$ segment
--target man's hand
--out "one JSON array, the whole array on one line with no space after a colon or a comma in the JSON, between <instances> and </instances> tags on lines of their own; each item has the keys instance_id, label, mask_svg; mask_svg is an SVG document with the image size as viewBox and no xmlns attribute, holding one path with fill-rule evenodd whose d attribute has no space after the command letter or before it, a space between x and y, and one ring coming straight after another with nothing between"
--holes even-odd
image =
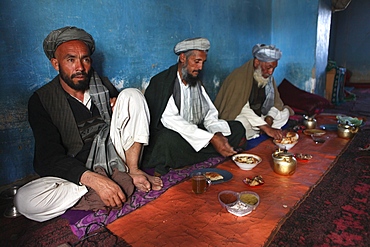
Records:
<instances>
[{"instance_id":1,"label":"man's hand","mask_svg":"<svg viewBox=\"0 0 370 247\"><path fill-rule=\"evenodd\" d=\"M222 135L222 133L217 132L212 138L210 141L211 143L218 153L225 157L230 156L237 153L236 152L230 145L228 142L228 139Z\"/></svg>"},{"instance_id":2,"label":"man's hand","mask_svg":"<svg viewBox=\"0 0 370 247\"><path fill-rule=\"evenodd\" d=\"M268 125L267 124L265 125L259 126L259 128L269 136L273 138L274 139L281 140L283 137L283 133L281 129L276 129L272 128Z\"/></svg>"},{"instance_id":3,"label":"man's hand","mask_svg":"<svg viewBox=\"0 0 370 247\"><path fill-rule=\"evenodd\" d=\"M95 190L105 205L109 207L122 207L122 205L127 199L125 195L121 189L118 184L117 184L112 180L107 177L91 171L87 171L82 174L80 181L82 184Z\"/></svg>"}]
</instances>

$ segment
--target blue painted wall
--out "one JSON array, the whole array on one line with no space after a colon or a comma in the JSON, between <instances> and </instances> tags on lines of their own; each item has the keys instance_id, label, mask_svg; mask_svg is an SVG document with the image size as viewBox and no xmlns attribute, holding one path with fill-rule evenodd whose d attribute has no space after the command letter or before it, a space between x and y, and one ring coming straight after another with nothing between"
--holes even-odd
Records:
<instances>
[{"instance_id":1,"label":"blue painted wall","mask_svg":"<svg viewBox=\"0 0 370 247\"><path fill-rule=\"evenodd\" d=\"M145 88L151 77L175 63L176 57L173 52L174 45L185 38L201 36L209 38L212 43L204 73L204 83L211 97L214 98L222 81L231 71L251 58L251 49L255 43L273 43L283 50L283 56L275 75L278 83L285 77L304 89L306 81L311 77L316 58L317 26L319 2L324 0L291 1L287 0L157 0L109 0L101 1L85 0L77 1L67 0L63 1L41 0L30 1L12 0L2 0L0 4L0 104L1 108L0 119L0 185L11 183L33 173L32 163L33 155L33 137L27 121L27 100L35 90L51 80L57 74L43 53L42 41L50 31L68 25L72 25L80 27L91 33L95 39L97 48L93 56L95 69L102 75L108 76L119 89L127 87Z\"/></svg>"},{"instance_id":2,"label":"blue painted wall","mask_svg":"<svg viewBox=\"0 0 370 247\"><path fill-rule=\"evenodd\" d=\"M311 72L315 65L315 53L314 55L316 41L317 11L318 10L317 1L302 1L298 1L280 0L278 1L274 1L274 7L272 28L273 42L280 45L283 54L282 58L279 62L279 65L274 74L276 81L280 82L282 79L287 78L288 80L304 89L303 85L311 76Z\"/></svg>"},{"instance_id":3,"label":"blue painted wall","mask_svg":"<svg viewBox=\"0 0 370 247\"><path fill-rule=\"evenodd\" d=\"M341 11L333 13L333 31L330 39L334 41L330 45L330 59L334 60L338 65L347 68L352 74L350 82L357 83L370 83L370 49L369 45L370 35L370 20L369 16L370 10L370 0L353 0L344 11Z\"/></svg>"},{"instance_id":4,"label":"blue painted wall","mask_svg":"<svg viewBox=\"0 0 370 247\"><path fill-rule=\"evenodd\" d=\"M273 1L272 26L272 42L279 45L283 53L282 59L279 61L279 65L274 74L276 81L281 82L284 77L297 86L309 92L315 93L323 96L325 87L325 70L327 62L327 55L328 51L331 19L331 11L330 0L318 1L301 1L278 0Z\"/></svg>"}]
</instances>

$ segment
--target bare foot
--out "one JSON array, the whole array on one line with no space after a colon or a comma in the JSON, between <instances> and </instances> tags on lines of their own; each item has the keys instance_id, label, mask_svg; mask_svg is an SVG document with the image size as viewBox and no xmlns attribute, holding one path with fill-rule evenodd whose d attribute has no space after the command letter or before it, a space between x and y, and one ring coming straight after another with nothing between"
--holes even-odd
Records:
<instances>
[{"instance_id":1,"label":"bare foot","mask_svg":"<svg viewBox=\"0 0 370 247\"><path fill-rule=\"evenodd\" d=\"M146 176L142 174L129 174L133 180L133 182L136 188L141 191L145 192L149 192L151 189L151 185Z\"/></svg>"},{"instance_id":2,"label":"bare foot","mask_svg":"<svg viewBox=\"0 0 370 247\"><path fill-rule=\"evenodd\" d=\"M154 190L158 190L162 189L163 185L163 183L160 177L155 176L151 176L147 174L148 175L146 175L152 186L153 191Z\"/></svg>"},{"instance_id":3,"label":"bare foot","mask_svg":"<svg viewBox=\"0 0 370 247\"><path fill-rule=\"evenodd\" d=\"M130 174L131 176L131 174L136 175L134 174L140 175L144 175L150 183L151 185L151 189L154 190L158 190L162 189L163 185L163 183L160 177L156 176L152 176L139 169L135 171L131 171Z\"/></svg>"}]
</instances>

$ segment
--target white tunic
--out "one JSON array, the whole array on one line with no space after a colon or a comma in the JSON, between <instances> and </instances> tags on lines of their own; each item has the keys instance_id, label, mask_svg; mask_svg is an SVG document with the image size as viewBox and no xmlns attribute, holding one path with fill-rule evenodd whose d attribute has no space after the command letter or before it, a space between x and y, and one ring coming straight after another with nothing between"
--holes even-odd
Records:
<instances>
[{"instance_id":1,"label":"white tunic","mask_svg":"<svg viewBox=\"0 0 370 247\"><path fill-rule=\"evenodd\" d=\"M189 89L189 85L184 85L181 81L178 73L177 75L180 83L181 97L181 105L180 107L181 111L180 113L175 103L173 96L171 96L168 102L165 110L162 115L161 120L162 124L167 128L177 132L194 148L197 152L208 145L211 139L216 132L221 132L225 136L229 136L231 133L228 123L224 120L218 119L218 112L205 90L202 86L202 94L206 100L206 102L209 106L209 110L204 120L203 124L206 130L200 129L197 125L187 122L183 117L184 102L190 98L188 95L190 90Z\"/></svg>"},{"instance_id":2,"label":"white tunic","mask_svg":"<svg viewBox=\"0 0 370 247\"><path fill-rule=\"evenodd\" d=\"M270 116L274 119L273 124L271 127L276 129L280 129L286 124L288 120L290 115L289 111L286 107L281 111L274 107L271 108L266 115L258 116L250 107L249 102L244 106L239 114L235 120L240 121L243 125L246 131L246 136L247 140L253 139L259 137L260 133L260 128L258 127L264 125L268 124L264 120L265 116Z\"/></svg>"}]
</instances>

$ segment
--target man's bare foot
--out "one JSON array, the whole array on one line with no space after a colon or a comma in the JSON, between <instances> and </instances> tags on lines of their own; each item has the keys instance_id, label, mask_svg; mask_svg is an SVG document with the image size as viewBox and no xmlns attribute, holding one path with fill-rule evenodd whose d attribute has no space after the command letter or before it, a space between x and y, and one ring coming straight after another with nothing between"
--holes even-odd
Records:
<instances>
[{"instance_id":1,"label":"man's bare foot","mask_svg":"<svg viewBox=\"0 0 370 247\"><path fill-rule=\"evenodd\" d=\"M162 189L163 185L163 183L160 177L155 176L151 176L147 174L148 175L146 175L152 186L153 191L154 190L158 190Z\"/></svg>"},{"instance_id":2,"label":"man's bare foot","mask_svg":"<svg viewBox=\"0 0 370 247\"><path fill-rule=\"evenodd\" d=\"M151 185L151 189L154 190L158 190L162 189L163 185L162 179L160 177L156 176L152 176L139 169L135 170L137 171L130 171L130 175L133 174L138 174L143 175L147 178Z\"/></svg>"},{"instance_id":3,"label":"man's bare foot","mask_svg":"<svg viewBox=\"0 0 370 247\"><path fill-rule=\"evenodd\" d=\"M146 176L142 174L129 174L133 180L133 182L136 188L141 191L145 192L149 192L151 189L151 185Z\"/></svg>"},{"instance_id":4,"label":"man's bare foot","mask_svg":"<svg viewBox=\"0 0 370 247\"><path fill-rule=\"evenodd\" d=\"M163 183L160 177L156 176L152 176L139 169L138 170L130 172L130 175L142 175L146 177L147 181L150 183L151 187L149 185L149 191L150 189L154 190L158 190L162 189L163 185ZM135 180L134 182L134 183L136 187ZM144 189L143 191L145 191Z\"/></svg>"}]
</instances>

